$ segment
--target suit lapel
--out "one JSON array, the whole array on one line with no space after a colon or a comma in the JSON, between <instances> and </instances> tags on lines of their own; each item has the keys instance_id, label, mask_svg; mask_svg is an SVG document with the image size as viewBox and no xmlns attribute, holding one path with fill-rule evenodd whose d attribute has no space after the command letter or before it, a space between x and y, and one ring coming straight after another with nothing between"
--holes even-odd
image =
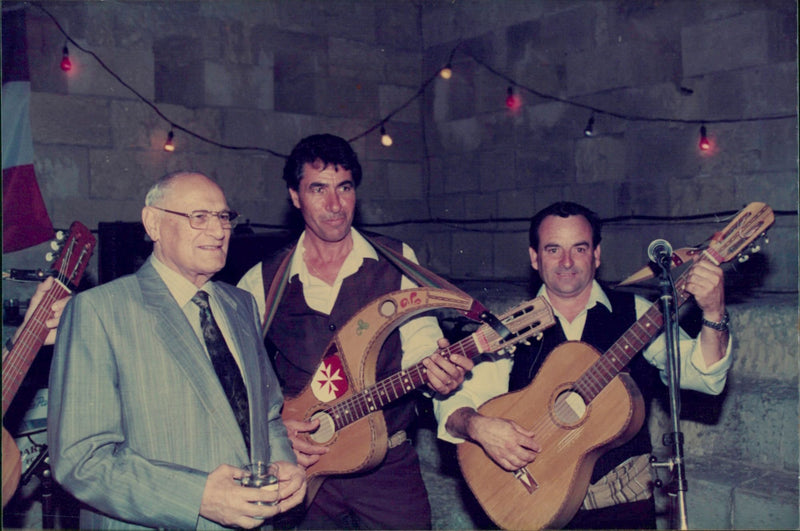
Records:
<instances>
[{"instance_id":1,"label":"suit lapel","mask_svg":"<svg viewBox=\"0 0 800 531\"><path fill-rule=\"evenodd\" d=\"M148 259L136 274L140 284L146 309L155 317L154 336L164 345L167 352L184 372L188 381L211 418L219 424L221 432L230 438L230 446L237 449L243 462L249 461L240 429L229 406L225 394L203 346L166 285Z\"/></svg>"},{"instance_id":2,"label":"suit lapel","mask_svg":"<svg viewBox=\"0 0 800 531\"><path fill-rule=\"evenodd\" d=\"M247 390L249 405L251 441L251 449L254 451L258 449L258 442L260 438L257 434L258 426L262 423L255 419L255 416L262 413L259 402L264 400L264 396L258 396L254 393L254 389L261 389L259 383L262 370L257 355L253 355L253 347L261 341L259 337L253 335L252 331L259 331L251 313L247 312L245 308L241 308L237 302L229 293L227 287L219 283L215 283L215 293L218 303L225 313L228 321L228 328L232 336L233 346L238 353L244 382ZM246 325L253 322L253 326Z\"/></svg>"}]
</instances>

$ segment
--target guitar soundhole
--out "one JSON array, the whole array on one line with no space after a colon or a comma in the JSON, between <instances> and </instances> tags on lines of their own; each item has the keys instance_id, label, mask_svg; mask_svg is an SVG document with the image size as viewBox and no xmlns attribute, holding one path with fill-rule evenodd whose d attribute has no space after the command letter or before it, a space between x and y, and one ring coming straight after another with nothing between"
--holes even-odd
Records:
<instances>
[{"instance_id":1,"label":"guitar soundhole","mask_svg":"<svg viewBox=\"0 0 800 531\"><path fill-rule=\"evenodd\" d=\"M570 390L565 390L558 395L554 403L553 412L556 421L561 424L567 426L572 426L578 424L584 416L586 412L586 405L581 395L574 391Z\"/></svg>"},{"instance_id":2,"label":"guitar soundhole","mask_svg":"<svg viewBox=\"0 0 800 531\"><path fill-rule=\"evenodd\" d=\"M335 425L332 417L327 411L319 411L312 415L310 420L319 419L320 425L317 430L309 434L309 437L315 442L319 444L324 444L330 441L335 436Z\"/></svg>"}]
</instances>

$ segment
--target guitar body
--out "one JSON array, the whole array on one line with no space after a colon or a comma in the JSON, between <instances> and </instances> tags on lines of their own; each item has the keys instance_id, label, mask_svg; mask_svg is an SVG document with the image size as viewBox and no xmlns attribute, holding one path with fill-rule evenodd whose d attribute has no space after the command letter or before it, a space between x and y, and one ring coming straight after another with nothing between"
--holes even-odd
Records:
<instances>
[{"instance_id":1,"label":"guitar body","mask_svg":"<svg viewBox=\"0 0 800 531\"><path fill-rule=\"evenodd\" d=\"M603 453L628 441L637 433L643 424L645 411L641 394L631 377L625 373L618 374L583 410L584 404L571 390L571 384L585 372L600 356L599 352L588 344L572 341L564 343L552 351L531 384L521 390L499 396L483 404L478 411L484 415L509 419L528 429L533 429L543 449L535 461L527 466L527 478L519 479L514 474L501 468L475 443L465 442L458 445L458 457L462 472L470 488L486 512L497 525L506 529L536 529L561 527L573 517L585 497L595 463ZM531 488L527 488L524 479L529 481Z\"/></svg>"},{"instance_id":2,"label":"guitar body","mask_svg":"<svg viewBox=\"0 0 800 531\"><path fill-rule=\"evenodd\" d=\"M15 492L20 479L22 466L21 455L15 441L9 432L3 426L2 433L2 504L4 508Z\"/></svg>"},{"instance_id":3,"label":"guitar body","mask_svg":"<svg viewBox=\"0 0 800 531\"><path fill-rule=\"evenodd\" d=\"M307 470L307 478L324 475L351 473L368 469L378 464L384 457L388 448L388 437L386 424L383 413L379 410L368 414L358 421L332 431L331 438L324 440L314 440L315 435L308 436L309 441L324 444L329 447L329 451ZM354 385L348 386L348 391L341 395L340 400L346 400L352 397L357 391L374 383L375 373L376 353L367 352L368 356L358 359L339 358L351 363L342 363L347 381ZM282 413L282 419L309 420L328 406L316 397L310 383L298 397L286 399ZM333 340L326 354L326 360L329 355L339 356L343 354L339 349L339 337ZM353 375L362 374L365 379L360 382Z\"/></svg>"},{"instance_id":4,"label":"guitar body","mask_svg":"<svg viewBox=\"0 0 800 531\"><path fill-rule=\"evenodd\" d=\"M449 308L466 311L472 307L473 299L447 290L432 288L417 288L392 292L376 299L360 310L341 328L328 345L317 372L298 396L286 398L282 413L283 420L307 420L320 418L320 428L311 434L301 434L311 442L328 446L329 450L319 461L306 470L307 478L325 475L347 474L371 468L381 462L388 449L387 427L378 400L387 402L395 397L389 388L382 390L375 400L365 399L354 406L350 405L360 392L375 384L377 359L381 349L389 334L411 317L435 308ZM347 403L347 407L336 407Z\"/></svg>"},{"instance_id":5,"label":"guitar body","mask_svg":"<svg viewBox=\"0 0 800 531\"><path fill-rule=\"evenodd\" d=\"M603 453L630 440L643 425L645 411L641 394L630 376L622 371L636 354L664 328L664 318L656 304L649 307L603 355L587 344L573 341L564 343L550 353L532 383L523 389L494 398L478 409L483 415L509 419L534 432L542 448L534 462L514 472L505 471L494 463L479 446L469 442L461 443L458 448L459 463L467 483L486 512L499 527L511 529L535 529L560 527L567 523L578 510L586 494L595 463ZM764 203L755 202L749 204L734 217L723 230L714 234L707 247L671 255L676 266L685 259L708 261L718 265L730 261L749 246L752 253L761 249L755 242L775 220L773 210ZM679 308L691 296L686 290L690 267L675 280L675 307ZM652 276L645 270L633 275L631 283Z\"/></svg>"}]
</instances>

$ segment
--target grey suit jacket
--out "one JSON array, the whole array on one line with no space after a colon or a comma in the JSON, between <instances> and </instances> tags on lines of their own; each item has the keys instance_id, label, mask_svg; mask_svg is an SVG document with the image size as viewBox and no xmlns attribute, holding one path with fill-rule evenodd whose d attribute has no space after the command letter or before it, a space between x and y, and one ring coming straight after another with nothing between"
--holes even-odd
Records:
<instances>
[{"instance_id":1,"label":"grey suit jacket","mask_svg":"<svg viewBox=\"0 0 800 531\"><path fill-rule=\"evenodd\" d=\"M138 272L74 296L65 309L59 327L49 382L48 441L54 477L66 490L90 507L81 513L81 528L97 529L154 527L215 529L221 526L198 515L207 474L221 464L240 465L255 459L296 461L279 414L284 399L261 340L255 301L245 290L215 282L215 294L230 323L248 391L251 420L251 453L248 457L241 432L203 345L149 259Z\"/></svg>"}]
</instances>

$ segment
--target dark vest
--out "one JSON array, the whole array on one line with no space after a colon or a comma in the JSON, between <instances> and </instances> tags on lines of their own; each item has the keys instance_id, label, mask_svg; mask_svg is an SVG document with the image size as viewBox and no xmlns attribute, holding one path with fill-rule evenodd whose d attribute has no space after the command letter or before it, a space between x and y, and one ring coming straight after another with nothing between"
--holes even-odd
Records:
<instances>
[{"instance_id":1,"label":"dark vest","mask_svg":"<svg viewBox=\"0 0 800 531\"><path fill-rule=\"evenodd\" d=\"M627 443L606 453L599 458L593 471L591 482L595 482L621 463L631 457L650 453L652 449L647 421L649 417L650 407L656 383L659 378L657 370L639 352L626 367L642 393L645 405L645 423L641 430ZM598 304L589 310L581 340L593 346L602 354L621 337L624 333L636 320L634 295L628 293L606 292L613 309L613 314L602 304ZM557 325L545 330L541 341L532 340L530 345L522 345L516 350L509 383L509 391L521 389L530 383L549 353L559 345L567 340L559 322Z\"/></svg>"},{"instance_id":2,"label":"dark vest","mask_svg":"<svg viewBox=\"0 0 800 531\"><path fill-rule=\"evenodd\" d=\"M402 273L379 253L379 260L365 259L357 272L344 280L330 316L312 309L307 304L303 295L303 286L296 274L289 281L270 327L265 343L274 363L274 367L286 396L293 397L301 393L317 370L325 349L339 327L343 326L355 313L379 296L400 289ZM389 434L408 427L415 417L415 392L389 404L383 409ZM402 351L399 333L396 329L388 337L379 354L376 367L376 381L401 370ZM262 262L264 293L268 293L270 285L281 262L292 249L288 248ZM371 235L382 244L402 254L402 242L387 237Z\"/></svg>"}]
</instances>

